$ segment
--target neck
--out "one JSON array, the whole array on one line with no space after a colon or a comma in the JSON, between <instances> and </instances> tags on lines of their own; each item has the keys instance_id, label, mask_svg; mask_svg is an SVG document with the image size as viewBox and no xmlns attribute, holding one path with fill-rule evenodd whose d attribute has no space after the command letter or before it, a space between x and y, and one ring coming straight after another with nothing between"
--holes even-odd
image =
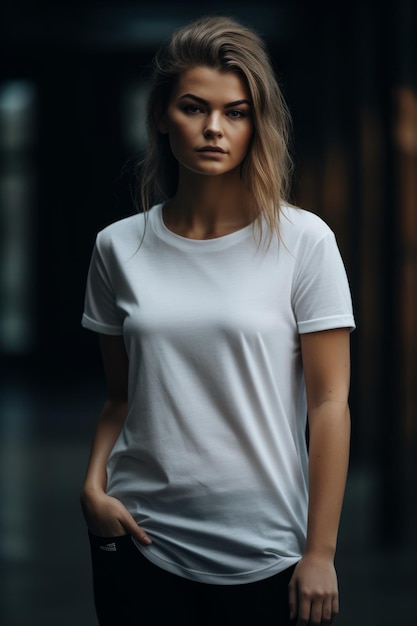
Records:
<instances>
[{"instance_id":1,"label":"neck","mask_svg":"<svg viewBox=\"0 0 417 626\"><path fill-rule=\"evenodd\" d=\"M229 234L248 225L253 220L249 208L248 194L241 179L235 175L214 177L208 176L199 176L187 174L180 177L177 193L164 207L164 220L167 227L174 232L183 236L196 239L209 239Z\"/></svg>"}]
</instances>

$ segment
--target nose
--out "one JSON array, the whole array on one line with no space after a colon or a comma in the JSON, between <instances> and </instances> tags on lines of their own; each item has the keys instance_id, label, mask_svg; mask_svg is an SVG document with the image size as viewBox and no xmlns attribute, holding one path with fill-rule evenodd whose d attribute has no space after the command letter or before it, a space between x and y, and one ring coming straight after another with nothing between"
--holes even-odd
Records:
<instances>
[{"instance_id":1,"label":"nose","mask_svg":"<svg viewBox=\"0 0 417 626\"><path fill-rule=\"evenodd\" d=\"M213 113L206 119L208 120L204 129L204 137L219 137L223 136L223 131L222 131L220 115L221 114Z\"/></svg>"}]
</instances>

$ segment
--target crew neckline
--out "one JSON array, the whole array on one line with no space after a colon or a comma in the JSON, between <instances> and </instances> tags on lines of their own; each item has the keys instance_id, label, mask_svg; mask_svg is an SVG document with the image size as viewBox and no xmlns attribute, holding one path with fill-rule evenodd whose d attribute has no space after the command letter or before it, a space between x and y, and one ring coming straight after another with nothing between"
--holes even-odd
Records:
<instances>
[{"instance_id":1,"label":"crew neckline","mask_svg":"<svg viewBox=\"0 0 417 626\"><path fill-rule=\"evenodd\" d=\"M159 203L151 208L150 212L151 222L154 231L160 238L169 243L178 247L196 250L211 250L224 248L242 241L248 238L248 236L253 234L253 225L252 223L231 233L210 239L196 239L185 237L174 232L167 227L163 218L163 203Z\"/></svg>"}]
</instances>

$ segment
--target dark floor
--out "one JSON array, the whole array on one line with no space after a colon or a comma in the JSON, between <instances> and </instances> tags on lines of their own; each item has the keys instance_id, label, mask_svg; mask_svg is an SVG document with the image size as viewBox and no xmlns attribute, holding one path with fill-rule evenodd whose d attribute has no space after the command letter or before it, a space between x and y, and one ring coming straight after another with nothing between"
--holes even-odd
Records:
<instances>
[{"instance_id":1,"label":"dark floor","mask_svg":"<svg viewBox=\"0 0 417 626\"><path fill-rule=\"evenodd\" d=\"M0 589L0 623L4 626L92 626L96 624L91 595L88 543L78 503L78 495L87 460L90 433L100 400L100 393L87 395L81 388L67 393L60 392L40 401L39 396L28 390L8 385L2 392L0 403L0 492L1 496L0 529L1 582ZM379 545L374 505L375 495L375 480L370 470L352 467L348 485L339 543L338 568L341 593L341 614L336 622L340 626L417 626L417 611L414 601L417 592L416 541L412 532L414 524L410 519L404 540L390 549Z\"/></svg>"}]
</instances>

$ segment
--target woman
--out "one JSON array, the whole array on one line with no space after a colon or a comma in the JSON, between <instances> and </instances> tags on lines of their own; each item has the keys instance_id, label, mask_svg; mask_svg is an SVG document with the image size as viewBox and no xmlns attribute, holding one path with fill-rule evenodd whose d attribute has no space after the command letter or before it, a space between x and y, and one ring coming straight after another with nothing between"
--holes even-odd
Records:
<instances>
[{"instance_id":1,"label":"woman","mask_svg":"<svg viewBox=\"0 0 417 626\"><path fill-rule=\"evenodd\" d=\"M109 393L98 422L81 499L91 542L96 607L100 624L138 623L145 605L153 623L212 624L329 624L339 611L334 556L348 463L349 437L349 335L354 326L348 282L333 233L319 217L285 203L290 168L287 147L288 114L262 41L257 34L229 18L206 17L178 30L156 56L148 110L149 145L142 173L142 213L118 221L98 233L88 276L83 326L99 333ZM309 451L305 437L307 413L309 433Z\"/></svg>"}]
</instances>

